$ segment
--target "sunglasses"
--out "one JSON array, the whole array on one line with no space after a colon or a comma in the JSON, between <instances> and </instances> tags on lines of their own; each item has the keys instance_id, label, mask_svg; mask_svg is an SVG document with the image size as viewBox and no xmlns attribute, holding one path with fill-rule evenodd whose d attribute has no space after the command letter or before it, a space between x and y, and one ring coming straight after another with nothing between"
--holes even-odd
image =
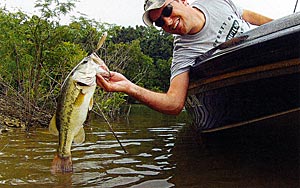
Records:
<instances>
[{"instance_id":1,"label":"sunglasses","mask_svg":"<svg viewBox=\"0 0 300 188\"><path fill-rule=\"evenodd\" d=\"M158 19L154 21L154 22L157 27L161 27L164 26L165 22L163 19L163 17L170 17L172 13L173 9L173 7L170 2L163 10L162 13Z\"/></svg>"}]
</instances>

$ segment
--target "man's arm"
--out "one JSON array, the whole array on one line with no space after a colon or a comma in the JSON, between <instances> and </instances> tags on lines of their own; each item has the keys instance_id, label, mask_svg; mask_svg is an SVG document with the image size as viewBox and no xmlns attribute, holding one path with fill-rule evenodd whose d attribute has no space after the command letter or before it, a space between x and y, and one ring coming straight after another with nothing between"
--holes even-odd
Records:
<instances>
[{"instance_id":1,"label":"man's arm","mask_svg":"<svg viewBox=\"0 0 300 188\"><path fill-rule=\"evenodd\" d=\"M242 15L243 19L253 25L255 25L259 26L269 22L273 20L273 19L267 17L257 13L253 12L249 10L244 10Z\"/></svg>"},{"instance_id":2,"label":"man's arm","mask_svg":"<svg viewBox=\"0 0 300 188\"><path fill-rule=\"evenodd\" d=\"M110 80L106 80L101 76L97 74L97 84L103 88L107 91L112 92L123 92L133 97L153 109L166 114L171 114L175 115L179 114L182 110L186 99L187 91L189 83L189 73L187 72L181 74L172 79L169 89L167 93L160 93L154 92L139 86L131 82L127 79L120 73L112 72Z\"/></svg>"}]
</instances>

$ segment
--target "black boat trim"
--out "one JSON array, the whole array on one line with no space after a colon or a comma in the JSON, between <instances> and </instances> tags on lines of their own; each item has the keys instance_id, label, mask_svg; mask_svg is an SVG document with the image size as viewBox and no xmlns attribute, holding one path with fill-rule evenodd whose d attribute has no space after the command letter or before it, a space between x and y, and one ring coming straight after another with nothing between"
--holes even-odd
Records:
<instances>
[{"instance_id":1,"label":"black boat trim","mask_svg":"<svg viewBox=\"0 0 300 188\"><path fill-rule=\"evenodd\" d=\"M214 128L206 130L202 130L202 133L210 133L222 130L238 127L248 125L259 122L261 121L270 119L286 115L297 112L300 112L300 108L297 108L290 110L274 114L257 118L250 120L242 122L229 125L221 126L223 127Z\"/></svg>"}]
</instances>

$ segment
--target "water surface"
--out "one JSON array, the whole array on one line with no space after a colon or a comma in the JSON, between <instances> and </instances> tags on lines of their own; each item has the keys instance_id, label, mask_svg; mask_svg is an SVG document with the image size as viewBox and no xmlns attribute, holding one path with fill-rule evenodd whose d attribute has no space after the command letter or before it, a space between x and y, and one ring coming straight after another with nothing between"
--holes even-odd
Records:
<instances>
[{"instance_id":1,"label":"water surface","mask_svg":"<svg viewBox=\"0 0 300 188\"><path fill-rule=\"evenodd\" d=\"M107 124L101 119L93 118L90 125L86 126L86 141L82 144L72 146L74 172L69 174L51 174L50 170L51 162L55 154L57 145L57 137L49 134L45 128L32 129L28 132L22 129L12 129L8 132L0 134L0 187L9 187L13 186L24 187L127 187L139 188L196 187L204 188L217 187L256 187L299 187L299 130L298 125L288 125L271 128L272 122L260 127L256 125L212 134L200 135L187 122L185 117L166 116L140 106L133 110L130 117L111 124L129 154L125 154L109 130ZM283 124L279 119L275 123Z\"/></svg>"}]
</instances>

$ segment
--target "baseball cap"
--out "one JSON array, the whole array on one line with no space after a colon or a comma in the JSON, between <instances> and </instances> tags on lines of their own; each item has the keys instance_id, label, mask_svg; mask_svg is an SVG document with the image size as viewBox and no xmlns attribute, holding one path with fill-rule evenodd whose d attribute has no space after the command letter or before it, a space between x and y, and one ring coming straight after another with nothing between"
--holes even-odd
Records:
<instances>
[{"instance_id":1,"label":"baseball cap","mask_svg":"<svg viewBox=\"0 0 300 188\"><path fill-rule=\"evenodd\" d=\"M142 18L143 18L144 23L148 26L152 26L153 25L153 21L151 20L149 15L149 11L154 9L158 9L160 8L165 4L166 0L145 0L144 7L144 11L145 11Z\"/></svg>"}]
</instances>

